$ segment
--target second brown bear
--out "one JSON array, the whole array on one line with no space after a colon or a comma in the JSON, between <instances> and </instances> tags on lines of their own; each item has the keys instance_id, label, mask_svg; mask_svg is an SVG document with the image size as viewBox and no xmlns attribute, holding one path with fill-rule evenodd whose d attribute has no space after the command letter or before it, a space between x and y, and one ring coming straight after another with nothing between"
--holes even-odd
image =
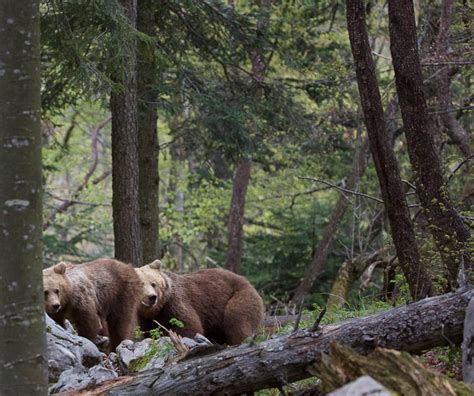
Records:
<instances>
[{"instance_id":1,"label":"second brown bear","mask_svg":"<svg viewBox=\"0 0 474 396\"><path fill-rule=\"evenodd\" d=\"M232 345L239 344L246 338L254 334L264 317L264 306L261 298L255 289L245 278L227 270L219 269L208 269L188 274L177 274L161 270L161 262L158 260L143 267L135 269L143 284L141 304L138 310L139 322L143 331L148 331L157 327L156 321L168 329L172 329L182 336L192 337L199 333L216 343ZM179 328L169 322L173 318L182 322L185 327Z\"/></svg>"}]
</instances>

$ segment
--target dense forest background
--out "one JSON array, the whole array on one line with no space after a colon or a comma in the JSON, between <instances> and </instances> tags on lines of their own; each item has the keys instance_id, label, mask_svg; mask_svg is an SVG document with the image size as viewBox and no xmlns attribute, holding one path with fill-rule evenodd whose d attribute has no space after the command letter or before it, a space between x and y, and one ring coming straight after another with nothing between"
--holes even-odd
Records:
<instances>
[{"instance_id":1,"label":"dense forest background","mask_svg":"<svg viewBox=\"0 0 474 396\"><path fill-rule=\"evenodd\" d=\"M130 43L137 43L138 105L156 109L158 141L147 141L140 133L141 145L156 150L158 175L147 176L158 190L159 220L146 224L159 243L150 249L172 270L187 271L210 267L229 267L247 276L277 313L292 299L296 291L311 292L305 303L323 305L330 296L336 297L331 303L361 307L368 296L388 300L409 298L408 288L398 264L373 160L369 154L366 131L346 23L345 1L245 1L211 2L189 1L139 1L136 30L121 12L116 1L70 1L48 0L41 3L43 85L42 90L45 266L63 260L78 262L114 254L114 231L112 211L112 123L109 96L124 93L123 77L115 66L124 63ZM431 128L451 199L467 225L472 222L473 182L468 163L472 157L469 136L472 123L472 42L474 11L468 1L415 1L417 34ZM397 157L422 261L439 292L449 289L446 279L447 268L430 232L431 224L420 208L400 112L390 49L387 1L366 1L367 28L382 99L388 135ZM313 273L311 285L302 286L306 271ZM131 166L128 157L122 156L123 167ZM140 82L147 87L146 94L140 95ZM147 121L138 120L139 130Z\"/></svg>"},{"instance_id":2,"label":"dense forest background","mask_svg":"<svg viewBox=\"0 0 474 396\"><path fill-rule=\"evenodd\" d=\"M97 365L76 349L90 349L45 314L45 296L54 296L51 314L68 317L77 310L71 303L81 293L95 290L66 276L90 265L41 270L61 261L80 263L109 256L138 268L159 258L167 269L180 273L218 266L245 275L264 298L267 316L240 346L224 348L198 338L189 347L179 335L186 318L166 318L177 332L162 326L142 341L143 331L122 345L128 350L148 343L138 374L112 382L106 394L247 393L270 387L280 394L326 393L366 373L399 394L472 394L471 388L440 374L474 382L474 320L472 240L474 185L472 177L472 84L474 9L468 0L225 1L169 0L1 0L0 5L0 161L3 173L0 179L0 383L7 394L46 394L48 385L72 373L83 388L86 375L97 386L95 373L107 371L112 378L130 374L120 352L104 355L91 343ZM69 317L80 334L99 344L108 333L114 343L112 316L133 325L115 311L138 302L134 292L109 304L98 297L107 288L97 282L97 297L78 302L78 318ZM164 281L179 314L192 314L196 299L182 290L194 288ZM45 290L47 271L63 276L72 297L59 285ZM112 279L94 272L91 278L113 286ZM98 327L95 332L82 332L78 323ZM184 279L189 277L169 273L162 279ZM243 314L254 310L238 299ZM137 274L124 264L114 263L133 276ZM231 284L232 297L241 296ZM124 284L136 283L127 274ZM208 354L200 356L203 341ZM101 310L113 304L114 311Z\"/></svg>"}]
</instances>

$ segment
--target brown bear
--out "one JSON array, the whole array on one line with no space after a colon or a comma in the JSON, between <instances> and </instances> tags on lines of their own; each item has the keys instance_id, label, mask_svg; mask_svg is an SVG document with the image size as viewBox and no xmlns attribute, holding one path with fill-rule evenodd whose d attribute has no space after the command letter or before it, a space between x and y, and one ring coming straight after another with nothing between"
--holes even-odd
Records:
<instances>
[{"instance_id":1,"label":"brown bear","mask_svg":"<svg viewBox=\"0 0 474 396\"><path fill-rule=\"evenodd\" d=\"M187 274L177 274L161 270L161 261L157 260L152 263L140 268L135 269L142 282L143 288L138 314L140 327L145 332L157 327L157 322L183 336L194 337L196 333L200 333L216 343L232 345L239 344L247 337L255 333L264 316L264 306L261 298L253 286L245 278L234 273L223 269L207 269ZM184 323L184 327L180 328L169 321L174 318Z\"/></svg>"},{"instance_id":2,"label":"brown bear","mask_svg":"<svg viewBox=\"0 0 474 396\"><path fill-rule=\"evenodd\" d=\"M43 270L43 280L45 299L45 311L57 322L65 328L65 319L69 319L75 326L79 335L96 342L99 335L108 334L110 338L110 346L113 351L121 341L131 337L137 321L137 309L142 288L140 280L131 266L112 259L102 259L76 265L62 262L52 267Z\"/></svg>"}]
</instances>

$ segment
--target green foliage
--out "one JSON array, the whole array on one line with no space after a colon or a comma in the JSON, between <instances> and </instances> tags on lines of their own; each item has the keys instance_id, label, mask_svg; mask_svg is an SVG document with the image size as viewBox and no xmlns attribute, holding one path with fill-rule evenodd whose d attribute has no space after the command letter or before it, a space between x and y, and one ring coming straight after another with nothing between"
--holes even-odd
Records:
<instances>
[{"instance_id":1,"label":"green foliage","mask_svg":"<svg viewBox=\"0 0 474 396\"><path fill-rule=\"evenodd\" d=\"M181 329L182 328L186 325L181 321L175 318L171 318L169 321L170 325L174 326Z\"/></svg>"},{"instance_id":2,"label":"green foliage","mask_svg":"<svg viewBox=\"0 0 474 396\"><path fill-rule=\"evenodd\" d=\"M299 284L326 227L341 192L299 177L312 177L343 186L354 165L354 156L364 133L342 1L272 2L267 35L258 34L256 28L261 12L255 2L241 1L233 9L221 1L158 1L153 13L157 25L154 36L130 28L117 1L43 0L41 5L42 37L44 140L44 221L53 216L44 234L46 264L65 259L77 262L113 254L111 200L110 124L94 132L109 116L106 106L110 91L123 89L112 81L122 72L116 65L135 40L155 60L157 80L151 88L156 93L159 116L160 230L161 253L167 267L181 271L223 266L227 250L227 220L232 191L232 176L237 162L244 157L252 160L252 173L246 199L242 270L276 312L280 311ZM305 304L323 306L340 265L348 258L393 245L386 219L373 239L371 235L374 217L381 212L381 205L349 194L350 205L338 230L325 266ZM384 103L389 103L394 93L393 72L388 58L387 9L383 1L372 1L368 11L368 25L374 51L383 55L375 57ZM429 267L441 291L444 287L444 267L421 215L417 227L423 261ZM362 309L366 295L379 293L383 272L376 269L370 286L364 293L354 289L349 295L349 312L339 311L338 318L349 317L353 308ZM470 93L471 72L462 67L452 80L452 103L459 106ZM460 6L452 30L454 48L466 48L465 7ZM396 140L395 147L403 179L414 180L403 135ZM356 189L378 198L380 187L372 162ZM456 148L440 135L443 161L448 174L462 160ZM467 171L462 168L450 179L450 194L456 199L466 195ZM268 63L262 82L252 78L252 53L259 49ZM394 279L400 289L399 300L408 296L402 275ZM472 114L465 109L458 121L468 127ZM397 115L386 121L396 131L402 124ZM420 15L428 14L427 6L439 13L438 5L420 5ZM473 216L469 203L460 206L467 220ZM418 205L416 196L411 190L407 202ZM67 201L74 202L63 211L56 211Z\"/></svg>"}]
</instances>

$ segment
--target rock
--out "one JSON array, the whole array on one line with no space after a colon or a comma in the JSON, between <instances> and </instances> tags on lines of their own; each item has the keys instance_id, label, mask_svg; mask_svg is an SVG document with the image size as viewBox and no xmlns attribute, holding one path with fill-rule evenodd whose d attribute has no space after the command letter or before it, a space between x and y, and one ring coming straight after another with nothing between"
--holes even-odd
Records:
<instances>
[{"instance_id":1,"label":"rock","mask_svg":"<svg viewBox=\"0 0 474 396\"><path fill-rule=\"evenodd\" d=\"M91 341L85 338L78 336L71 332L63 328L53 321L50 317L46 315L47 333L47 350L49 373L49 382L55 382L60 377L61 373L69 369L86 367L88 368L101 363L103 355Z\"/></svg>"},{"instance_id":2,"label":"rock","mask_svg":"<svg viewBox=\"0 0 474 396\"><path fill-rule=\"evenodd\" d=\"M194 336L194 338L193 339L186 337L182 337L182 341L184 345L191 349L200 345L213 345L211 341L210 341L204 336L198 333Z\"/></svg>"},{"instance_id":3,"label":"rock","mask_svg":"<svg viewBox=\"0 0 474 396\"><path fill-rule=\"evenodd\" d=\"M153 340L148 338L136 343L130 340L126 340L122 341L116 349L116 351L118 358L118 363L121 370L123 372L126 374L135 371L135 366L139 364L146 356L152 344Z\"/></svg>"},{"instance_id":4,"label":"rock","mask_svg":"<svg viewBox=\"0 0 474 396\"><path fill-rule=\"evenodd\" d=\"M50 388L50 393L54 393L65 392L94 386L108 380L116 378L118 376L116 372L99 365L98 365L88 369L83 367L76 367L66 370L61 374L57 383Z\"/></svg>"},{"instance_id":5,"label":"rock","mask_svg":"<svg viewBox=\"0 0 474 396\"><path fill-rule=\"evenodd\" d=\"M385 387L371 377L369 376L362 376L356 380L328 394L328 396L363 396L370 395L385 396L389 396L392 394Z\"/></svg>"},{"instance_id":6,"label":"rock","mask_svg":"<svg viewBox=\"0 0 474 396\"><path fill-rule=\"evenodd\" d=\"M199 345L195 340L187 337L183 337L182 340L183 344L189 348L191 349Z\"/></svg>"},{"instance_id":7,"label":"rock","mask_svg":"<svg viewBox=\"0 0 474 396\"><path fill-rule=\"evenodd\" d=\"M137 372L153 368L158 368L163 366L168 356L169 356L175 353L169 337L162 337L158 340L153 340L149 338L143 340L135 343L129 340L125 340L118 346L116 350L118 358L118 364L122 372L126 374L133 372Z\"/></svg>"},{"instance_id":8,"label":"rock","mask_svg":"<svg viewBox=\"0 0 474 396\"><path fill-rule=\"evenodd\" d=\"M146 365L144 369L138 371L142 371L154 369L159 369L164 367L166 362L166 358L162 357L158 355L156 355L151 358L151 359Z\"/></svg>"}]
</instances>

